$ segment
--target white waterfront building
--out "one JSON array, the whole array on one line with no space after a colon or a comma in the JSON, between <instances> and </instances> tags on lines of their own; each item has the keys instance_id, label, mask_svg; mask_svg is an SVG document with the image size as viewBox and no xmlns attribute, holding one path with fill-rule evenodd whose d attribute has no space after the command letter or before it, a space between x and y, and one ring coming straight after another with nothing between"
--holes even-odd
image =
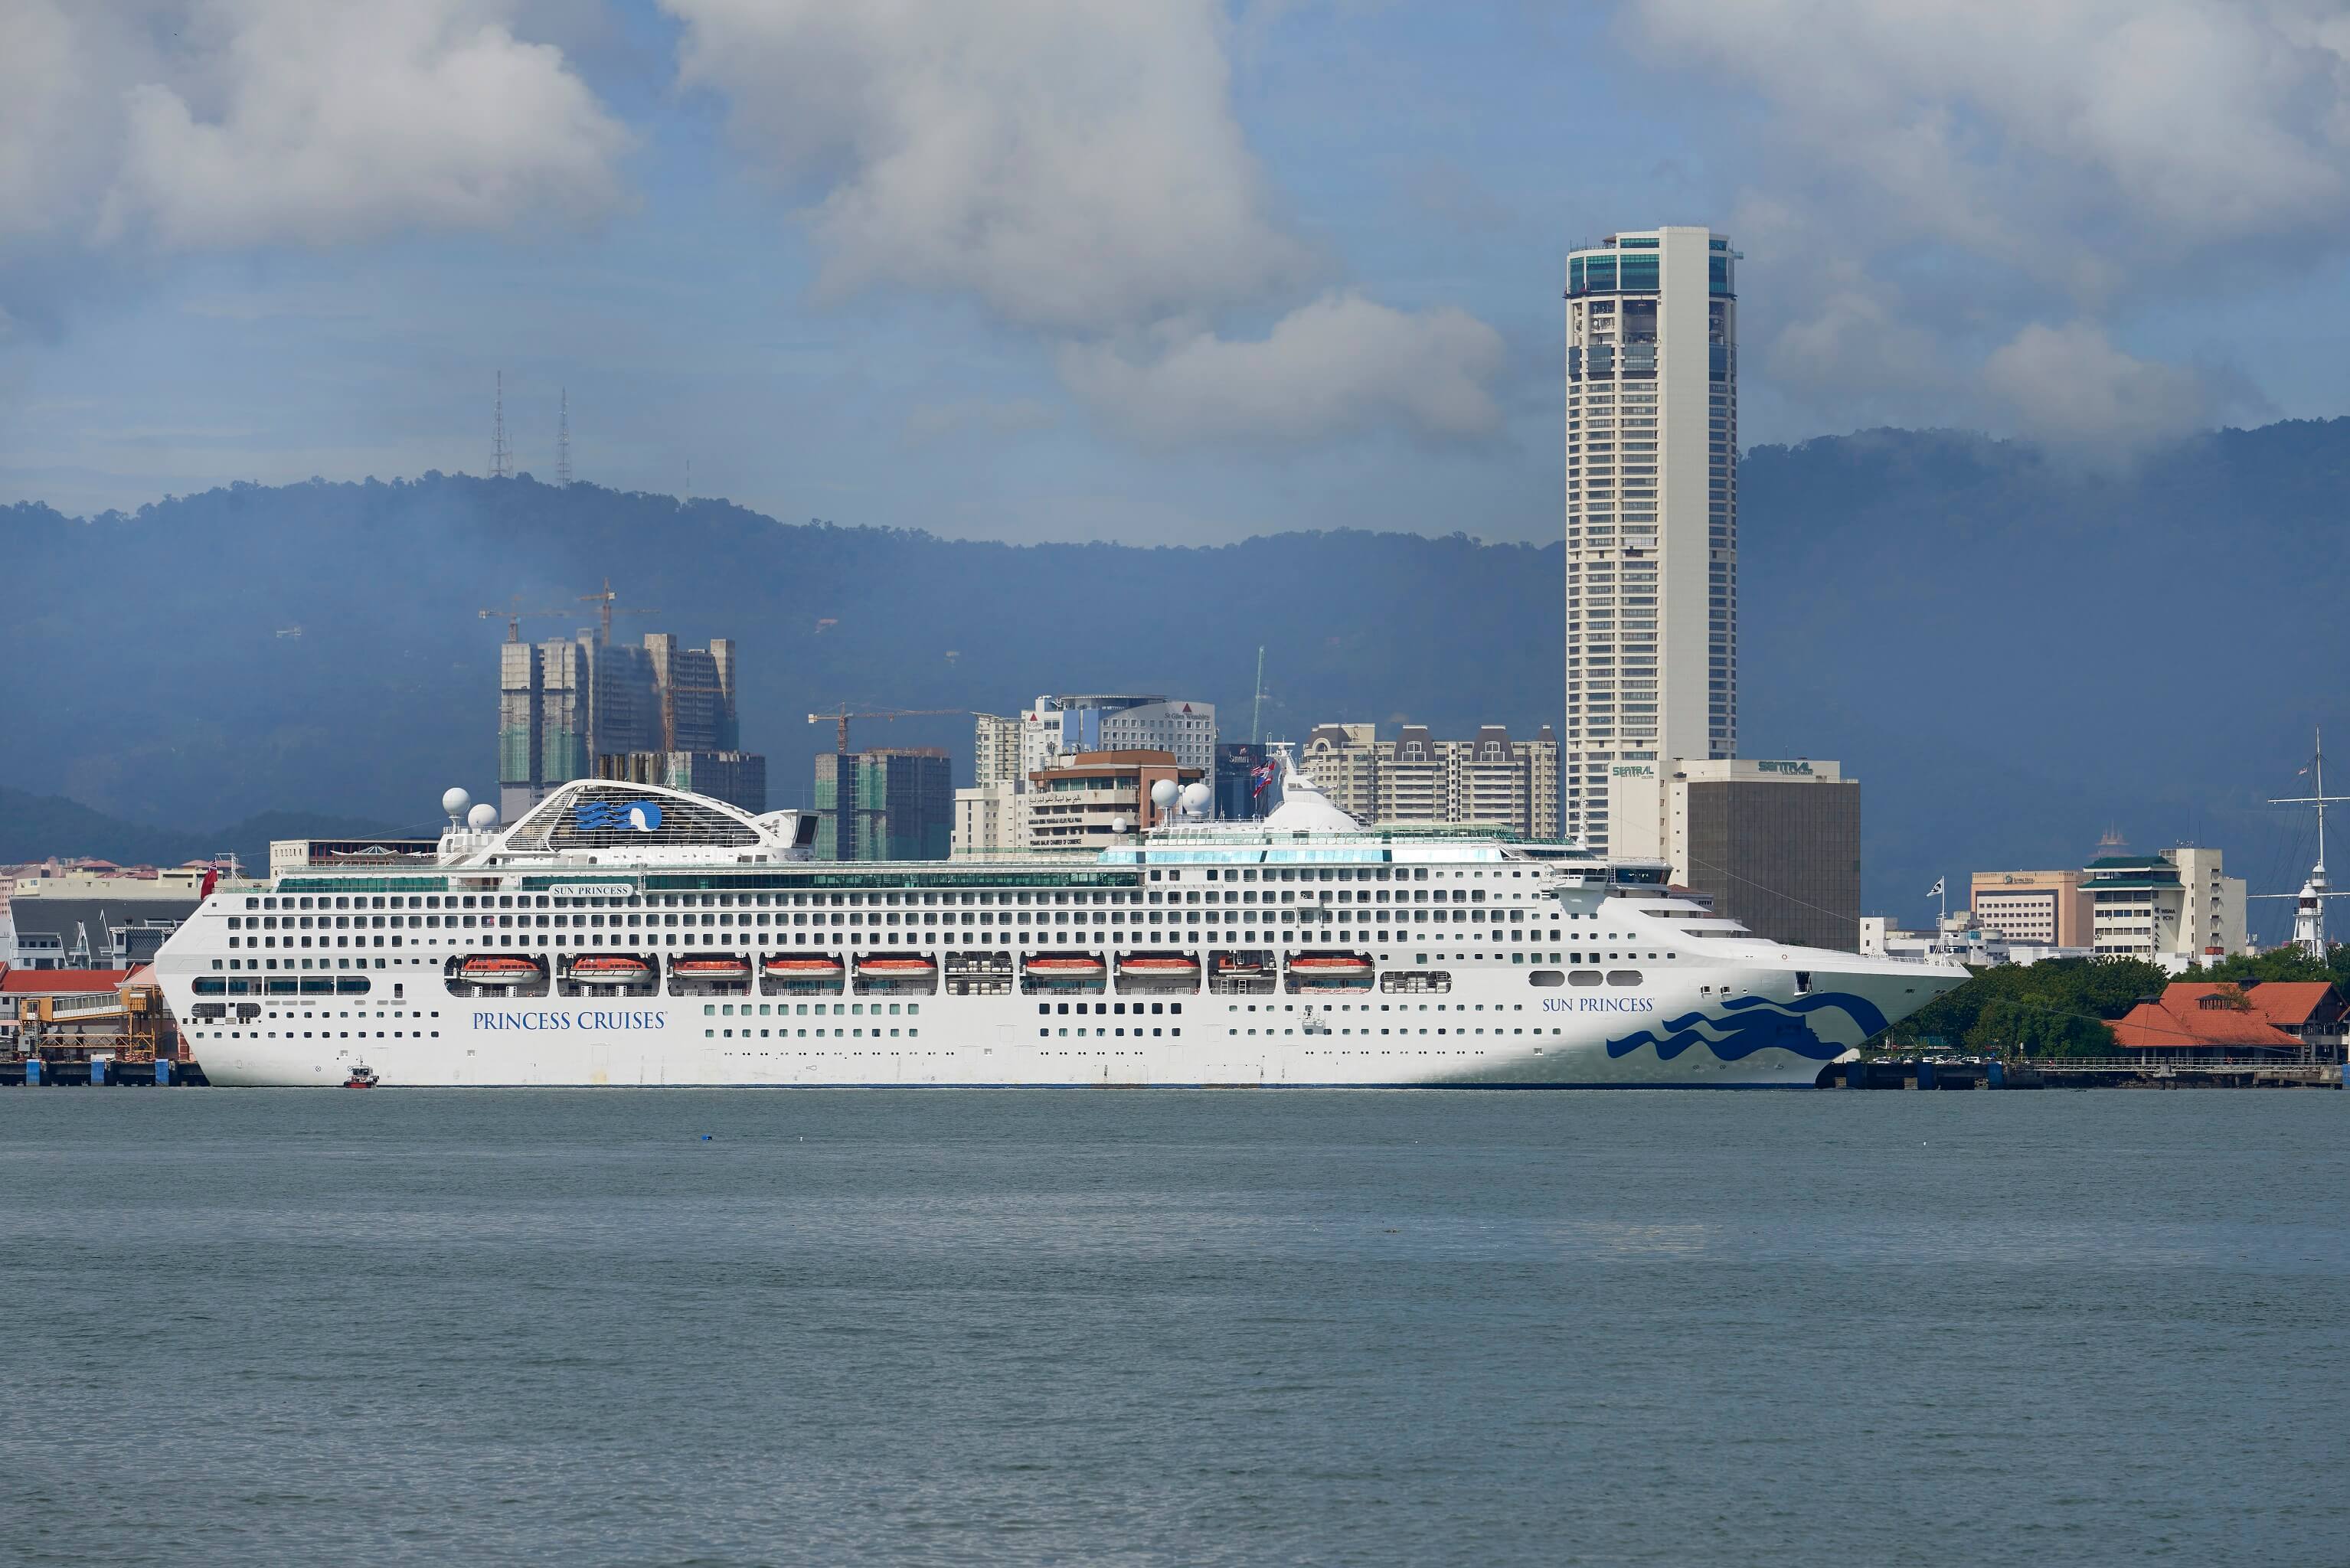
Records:
<instances>
[{"instance_id":1,"label":"white waterfront building","mask_svg":"<svg viewBox=\"0 0 2350 1568\"><path fill-rule=\"evenodd\" d=\"M754 815L700 796L603 780L567 784L509 828L452 791L436 863L391 870L303 868L204 901L158 954L156 976L202 1068L216 1085L1810 1086L1826 1063L1965 978L1958 966L1895 961L1764 941L1668 888L1662 864L1610 862L1495 830L1364 828L1293 771L1280 807L1262 821L1170 825L1089 854L849 865L813 860L814 817L790 810Z\"/></svg>"},{"instance_id":2,"label":"white waterfront building","mask_svg":"<svg viewBox=\"0 0 2350 1568\"><path fill-rule=\"evenodd\" d=\"M1620 233L1569 254L1567 287L1565 807L1567 831L1603 854L1609 846L1608 784L1617 764L1736 755L1736 255L1726 238L1700 226Z\"/></svg>"},{"instance_id":3,"label":"white waterfront building","mask_svg":"<svg viewBox=\"0 0 2350 1568\"><path fill-rule=\"evenodd\" d=\"M1034 776L1082 754L1107 752L1163 752L1172 754L1177 764L1212 781L1215 770L1216 723L1214 704L1155 695L1071 694L1042 695L1018 715L975 714L973 785L955 791L953 852L962 856L1032 846L1029 793Z\"/></svg>"}]
</instances>

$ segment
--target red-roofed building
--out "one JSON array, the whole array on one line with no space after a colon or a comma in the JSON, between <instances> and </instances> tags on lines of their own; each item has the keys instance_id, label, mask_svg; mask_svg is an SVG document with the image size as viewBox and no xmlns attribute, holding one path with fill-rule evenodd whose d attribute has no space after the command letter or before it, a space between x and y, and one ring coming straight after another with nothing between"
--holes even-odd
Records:
<instances>
[{"instance_id":1,"label":"red-roofed building","mask_svg":"<svg viewBox=\"0 0 2350 1568\"><path fill-rule=\"evenodd\" d=\"M2324 981L2263 981L2248 989L2248 996L2268 1023L2297 1039L2310 1050L2313 1061L2334 1061L2343 1059L2345 1036L2350 1036L2350 998L2345 998L2338 985Z\"/></svg>"},{"instance_id":2,"label":"red-roofed building","mask_svg":"<svg viewBox=\"0 0 2350 1568\"><path fill-rule=\"evenodd\" d=\"M2334 1060L2341 1054L2345 1007L2337 988L2323 982L2269 982L2249 986L2209 981L2171 983L2159 998L2143 1002L2113 1025L2116 1044L2123 1050L2158 1059L2192 1060L2217 1057L2277 1057L2294 1060Z\"/></svg>"}]
</instances>

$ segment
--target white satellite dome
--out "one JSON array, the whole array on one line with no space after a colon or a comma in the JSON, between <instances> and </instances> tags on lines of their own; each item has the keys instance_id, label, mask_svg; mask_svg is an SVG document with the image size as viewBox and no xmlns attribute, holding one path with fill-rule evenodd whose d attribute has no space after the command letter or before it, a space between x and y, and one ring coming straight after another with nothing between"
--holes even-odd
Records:
<instances>
[{"instance_id":1,"label":"white satellite dome","mask_svg":"<svg viewBox=\"0 0 2350 1568\"><path fill-rule=\"evenodd\" d=\"M1205 816L1209 812L1212 798L1212 792L1205 783L1196 781L1182 789L1180 794L1180 805L1182 811L1192 816Z\"/></svg>"},{"instance_id":2,"label":"white satellite dome","mask_svg":"<svg viewBox=\"0 0 2350 1568\"><path fill-rule=\"evenodd\" d=\"M1174 809L1181 794L1181 788L1175 780L1163 778L1153 784L1150 793L1150 799L1154 807L1160 812L1167 812Z\"/></svg>"},{"instance_id":3,"label":"white satellite dome","mask_svg":"<svg viewBox=\"0 0 2350 1568\"><path fill-rule=\"evenodd\" d=\"M1122 836L1129 833L1131 829L1130 820L1122 815L1113 818L1109 826L1113 835Z\"/></svg>"},{"instance_id":4,"label":"white satellite dome","mask_svg":"<svg viewBox=\"0 0 2350 1568\"><path fill-rule=\"evenodd\" d=\"M468 826L474 832L486 832L497 825L500 815L498 808L491 803L485 801L473 805L466 817Z\"/></svg>"},{"instance_id":5,"label":"white satellite dome","mask_svg":"<svg viewBox=\"0 0 2350 1568\"><path fill-rule=\"evenodd\" d=\"M452 820L463 817L471 803L471 798L467 791L461 787L452 787L444 792L441 803L443 813Z\"/></svg>"}]
</instances>

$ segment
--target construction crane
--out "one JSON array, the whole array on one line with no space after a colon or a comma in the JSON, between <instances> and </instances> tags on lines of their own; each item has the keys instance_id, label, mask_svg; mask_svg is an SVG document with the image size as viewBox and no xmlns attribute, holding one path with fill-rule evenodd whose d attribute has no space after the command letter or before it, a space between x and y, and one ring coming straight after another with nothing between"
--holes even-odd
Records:
<instances>
[{"instance_id":1,"label":"construction crane","mask_svg":"<svg viewBox=\"0 0 2350 1568\"><path fill-rule=\"evenodd\" d=\"M615 615L644 615L660 613L657 609L638 607L614 608L619 597L606 577L601 592L580 596L580 602L598 606L600 625L599 644L609 645L612 621Z\"/></svg>"},{"instance_id":2,"label":"construction crane","mask_svg":"<svg viewBox=\"0 0 2350 1568\"><path fill-rule=\"evenodd\" d=\"M905 717L968 715L972 710L852 710L845 704L835 711L808 714L810 724L832 721L837 726L837 753L845 754L849 752L849 722L851 719L869 719L890 720Z\"/></svg>"},{"instance_id":3,"label":"construction crane","mask_svg":"<svg viewBox=\"0 0 2350 1568\"><path fill-rule=\"evenodd\" d=\"M561 607L525 609L519 607L519 595L506 608L484 608L477 611L478 618L488 621L503 618L508 621L508 642L519 642L519 623L522 618L568 618L575 613L569 609Z\"/></svg>"}]
</instances>

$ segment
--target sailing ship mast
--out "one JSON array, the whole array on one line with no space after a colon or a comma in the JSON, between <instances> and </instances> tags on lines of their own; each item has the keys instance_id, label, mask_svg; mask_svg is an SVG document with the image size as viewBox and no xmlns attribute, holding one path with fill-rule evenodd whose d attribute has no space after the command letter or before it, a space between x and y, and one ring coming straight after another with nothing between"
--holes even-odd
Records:
<instances>
[{"instance_id":1,"label":"sailing ship mast","mask_svg":"<svg viewBox=\"0 0 2350 1568\"><path fill-rule=\"evenodd\" d=\"M2256 895L2264 898L2294 897L2296 905L2293 943L2310 958L2322 962L2327 958L2328 945L2325 930L2324 906L2327 899L2350 894L2330 890L2325 862L2325 816L2328 805L2350 803L2350 797L2327 796L2324 786L2322 728L2316 732L2316 747L2311 768L2314 794L2310 796L2271 799L2272 805L2309 805L2316 813L2317 857L2310 874L2297 895Z\"/></svg>"}]
</instances>

